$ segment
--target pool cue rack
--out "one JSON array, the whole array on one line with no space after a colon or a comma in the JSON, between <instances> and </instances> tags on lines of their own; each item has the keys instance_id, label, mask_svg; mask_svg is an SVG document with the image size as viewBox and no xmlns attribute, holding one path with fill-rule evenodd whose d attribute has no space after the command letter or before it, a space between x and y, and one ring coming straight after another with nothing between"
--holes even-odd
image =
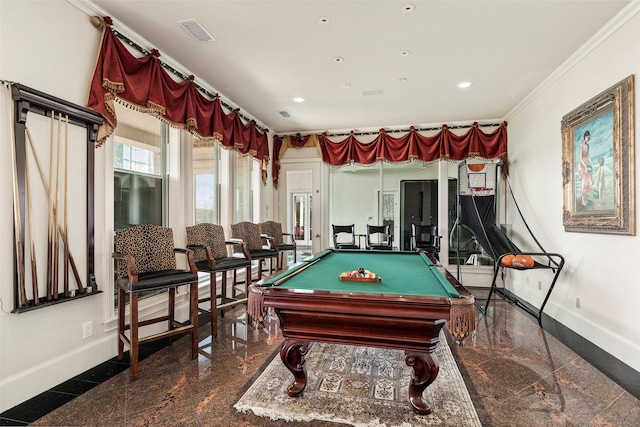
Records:
<instances>
[{"instance_id":1,"label":"pool cue rack","mask_svg":"<svg viewBox=\"0 0 640 427\"><path fill-rule=\"evenodd\" d=\"M12 139L14 191L14 231L15 237L13 246L14 290L14 308L11 313L21 313L91 296L100 293L95 279L94 246L94 198L95 170L94 161L98 130L104 119L101 115L92 110L17 83L2 81L10 90L11 97ZM47 179L41 168L27 124L29 113L51 118L51 138L53 142L55 121L58 127L58 145L65 143L64 155L67 156L68 144L68 129L70 125L86 129L86 147L78 146L76 138L73 142L73 151L84 149L86 153L86 193L86 220L82 226L77 221L68 228L66 216L72 208L67 209L66 200L68 188L64 188L65 205L62 209L65 216L64 225L56 216L55 223L51 223L51 195L54 186L64 179L67 187L68 157L64 160L64 178L57 178L60 171L56 170L56 178ZM38 265L42 271L47 266L46 294L41 293L42 285L38 287L38 279L45 276L37 273L31 223L39 210L30 207L35 192L40 195L43 187L49 198L47 202L50 210L48 219L50 232L49 243L53 240L56 254L47 255L46 265ZM86 254L82 254L86 264L78 269L73 260L69 246L69 235L83 233L86 240ZM53 143L48 155L50 178L54 162ZM28 222L31 247L24 242ZM62 202L58 200L55 206L59 215ZM62 125L65 127L64 142L60 138ZM32 273L28 277L31 283L27 283L26 268ZM40 223L44 220L41 213L36 219ZM41 180L32 178L39 176L35 166L39 169ZM70 289L74 282L77 289Z\"/></svg>"}]
</instances>

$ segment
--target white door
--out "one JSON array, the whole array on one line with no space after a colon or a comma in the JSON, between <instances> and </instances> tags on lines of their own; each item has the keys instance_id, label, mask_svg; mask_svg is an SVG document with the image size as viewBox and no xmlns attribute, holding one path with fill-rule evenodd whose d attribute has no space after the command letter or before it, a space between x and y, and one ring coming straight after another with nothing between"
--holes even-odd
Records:
<instances>
[{"instance_id":1,"label":"white door","mask_svg":"<svg viewBox=\"0 0 640 427\"><path fill-rule=\"evenodd\" d=\"M318 159L302 160L297 159L289 161L281 160L280 187L278 191L279 219L288 232L293 233L301 256L318 253L328 245L326 238L320 230L324 230L323 217L326 218L327 212L322 212L322 206L327 206L323 192L325 187L322 161Z\"/></svg>"}]
</instances>

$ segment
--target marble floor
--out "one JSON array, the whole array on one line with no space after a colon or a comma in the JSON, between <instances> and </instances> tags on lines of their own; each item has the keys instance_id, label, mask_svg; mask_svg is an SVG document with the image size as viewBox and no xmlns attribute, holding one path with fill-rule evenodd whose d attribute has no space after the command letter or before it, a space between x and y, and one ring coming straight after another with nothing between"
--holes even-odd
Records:
<instances>
[{"instance_id":1,"label":"marble floor","mask_svg":"<svg viewBox=\"0 0 640 427\"><path fill-rule=\"evenodd\" d=\"M276 319L270 319L262 329L247 325L244 306L236 306L219 321L218 336L212 339L208 323L200 327L200 354L197 361L191 360L188 339L182 339L169 346L145 347L139 381L130 382L127 362L111 360L27 402L0 414L1 425L21 425L66 426L75 425L126 426L289 426L305 425L325 426L338 424L323 422L302 423L277 421L236 412L233 405L274 354L282 340ZM477 332L462 347L450 342L451 347L483 426L640 426L640 401L634 396L639 384L625 384L626 390L586 360L590 358L588 350L581 356L537 324L533 317L499 298L493 298L486 316L477 311ZM481 302L484 290L471 290ZM554 333L565 341L562 333ZM636 382L636 376L628 381Z\"/></svg>"}]
</instances>

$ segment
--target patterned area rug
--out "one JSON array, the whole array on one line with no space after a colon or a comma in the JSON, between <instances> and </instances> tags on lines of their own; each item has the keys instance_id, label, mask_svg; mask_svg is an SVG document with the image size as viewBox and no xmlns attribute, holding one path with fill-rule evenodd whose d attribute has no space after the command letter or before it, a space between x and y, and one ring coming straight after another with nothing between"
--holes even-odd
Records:
<instances>
[{"instance_id":1,"label":"patterned area rug","mask_svg":"<svg viewBox=\"0 0 640 427\"><path fill-rule=\"evenodd\" d=\"M308 382L303 395L295 398L288 397L286 390L294 378L277 355L262 374L234 406L239 412L251 411L259 416L268 417L274 420L297 421L320 420L338 422L359 426L389 427L394 426L482 426L445 338L442 334L436 353L441 366L437 379L425 390L425 396L432 405L432 414L425 416L416 415L411 409L408 400L408 384L411 376L412 368L406 365L404 351L321 343L315 342L305 357Z\"/></svg>"}]
</instances>

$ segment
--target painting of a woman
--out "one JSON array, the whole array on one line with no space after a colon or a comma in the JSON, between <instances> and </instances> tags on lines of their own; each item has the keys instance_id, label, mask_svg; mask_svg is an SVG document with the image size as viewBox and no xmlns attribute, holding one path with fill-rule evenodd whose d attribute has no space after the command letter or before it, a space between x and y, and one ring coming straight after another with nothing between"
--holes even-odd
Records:
<instances>
[{"instance_id":1,"label":"painting of a woman","mask_svg":"<svg viewBox=\"0 0 640 427\"><path fill-rule=\"evenodd\" d=\"M591 174L593 166L589 153L589 147L590 133L587 129L584 133L582 142L580 146L580 155L579 168L580 184L581 202L583 206L587 206L587 202L585 198L586 194L592 191L593 183L592 175Z\"/></svg>"},{"instance_id":2,"label":"painting of a woman","mask_svg":"<svg viewBox=\"0 0 640 427\"><path fill-rule=\"evenodd\" d=\"M613 152L613 112L607 112L582 125L576 129L575 138L575 162L576 166L575 199L575 208L576 212L602 213L614 209L615 205L614 177Z\"/></svg>"}]
</instances>

